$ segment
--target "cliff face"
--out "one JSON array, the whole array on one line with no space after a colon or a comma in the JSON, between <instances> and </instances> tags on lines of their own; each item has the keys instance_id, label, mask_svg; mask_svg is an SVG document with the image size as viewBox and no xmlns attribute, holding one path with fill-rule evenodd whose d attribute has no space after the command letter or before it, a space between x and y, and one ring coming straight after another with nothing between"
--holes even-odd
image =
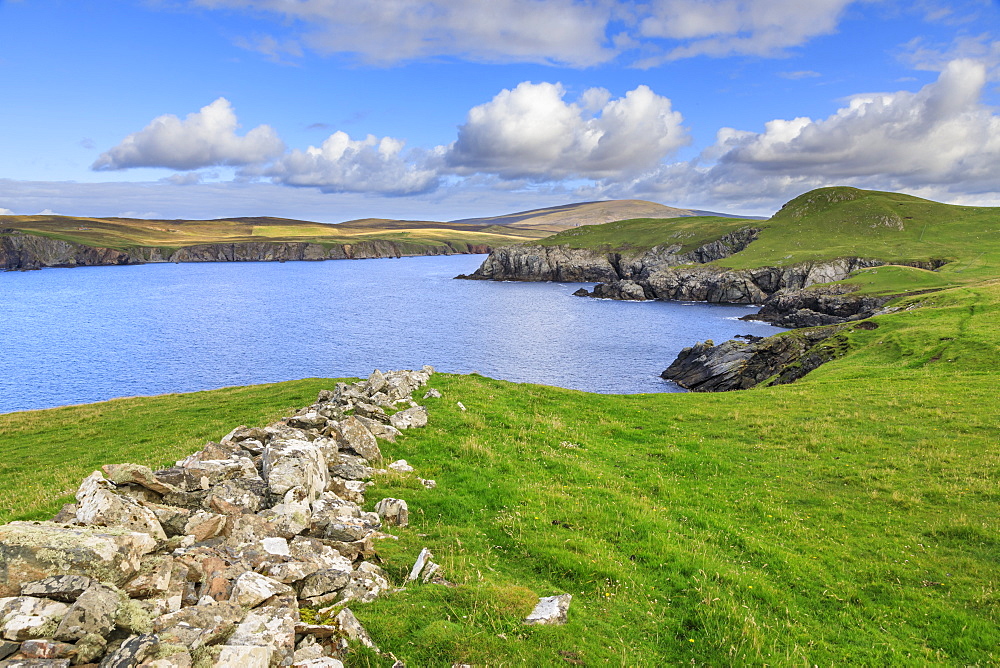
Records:
<instances>
[{"instance_id":1,"label":"cliff face","mask_svg":"<svg viewBox=\"0 0 1000 668\"><path fill-rule=\"evenodd\" d=\"M372 240L351 244L328 245L302 242L255 242L224 244L208 244L185 247L174 250L146 247L124 250L92 247L24 233L16 230L0 230L0 269L17 270L56 267L122 265L152 262L195 262L282 261L344 259L358 259L463 253L486 253L491 249L484 245L453 245L433 246L384 240Z\"/></svg>"},{"instance_id":2,"label":"cliff face","mask_svg":"<svg viewBox=\"0 0 1000 668\"><path fill-rule=\"evenodd\" d=\"M612 283L622 280L643 281L662 268L694 263L703 263L727 257L743 249L758 236L760 230L756 228L744 228L689 252L681 253L681 245L659 246L635 256L614 252L605 252L587 249L574 249L564 246L549 246L527 245L501 247L492 251L481 267L472 274L458 277L480 280L552 281L575 282L603 282Z\"/></svg>"}]
</instances>

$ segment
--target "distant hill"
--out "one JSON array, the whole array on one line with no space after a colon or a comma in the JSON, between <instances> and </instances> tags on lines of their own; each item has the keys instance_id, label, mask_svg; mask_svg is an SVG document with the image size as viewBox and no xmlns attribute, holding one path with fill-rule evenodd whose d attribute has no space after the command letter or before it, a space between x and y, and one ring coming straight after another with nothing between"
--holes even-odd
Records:
<instances>
[{"instance_id":1,"label":"distant hill","mask_svg":"<svg viewBox=\"0 0 1000 668\"><path fill-rule=\"evenodd\" d=\"M642 200L612 200L608 201L588 202L551 207L492 217L474 218L451 221L455 223L477 225L501 225L510 228L541 231L553 233L581 226L607 223L620 220L642 218L669 218L699 216L736 217L729 214L678 208Z\"/></svg>"}]
</instances>

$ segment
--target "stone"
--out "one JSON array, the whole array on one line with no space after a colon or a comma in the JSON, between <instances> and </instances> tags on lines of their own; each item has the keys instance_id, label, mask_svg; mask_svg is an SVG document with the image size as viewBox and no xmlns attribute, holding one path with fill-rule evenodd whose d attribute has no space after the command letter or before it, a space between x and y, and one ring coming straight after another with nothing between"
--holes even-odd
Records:
<instances>
[{"instance_id":1,"label":"stone","mask_svg":"<svg viewBox=\"0 0 1000 668\"><path fill-rule=\"evenodd\" d=\"M569 593L560 595L540 598L538 603L533 610L525 620L524 623L528 625L558 625L565 624L567 620L567 613L573 596Z\"/></svg>"},{"instance_id":2,"label":"stone","mask_svg":"<svg viewBox=\"0 0 1000 668\"><path fill-rule=\"evenodd\" d=\"M81 524L125 528L129 530L148 534L156 540L166 540L166 534L153 512L133 499L115 494L112 487L114 483L106 480L100 472L95 471L83 481L76 494L78 506L76 517Z\"/></svg>"},{"instance_id":3,"label":"stone","mask_svg":"<svg viewBox=\"0 0 1000 668\"><path fill-rule=\"evenodd\" d=\"M267 432L263 429L256 427L253 428L242 425L235 428L221 440L221 443L236 443L241 445L241 447L246 448L245 441L252 440L259 442L264 442L267 438Z\"/></svg>"},{"instance_id":4,"label":"stone","mask_svg":"<svg viewBox=\"0 0 1000 668\"><path fill-rule=\"evenodd\" d=\"M350 562L345 569L326 569L318 570L308 576L303 580L299 594L302 598L309 598L316 597L339 591L349 584L351 577Z\"/></svg>"},{"instance_id":5,"label":"stone","mask_svg":"<svg viewBox=\"0 0 1000 668\"><path fill-rule=\"evenodd\" d=\"M91 578L78 575L58 575L45 578L40 580L23 584L20 591L21 596L30 596L46 598L67 602L73 602L96 581Z\"/></svg>"},{"instance_id":6,"label":"stone","mask_svg":"<svg viewBox=\"0 0 1000 668\"><path fill-rule=\"evenodd\" d=\"M132 668L142 663L154 653L160 642L156 635L150 634L143 634L129 637L120 647L104 657L100 664L100 668Z\"/></svg>"},{"instance_id":7,"label":"stone","mask_svg":"<svg viewBox=\"0 0 1000 668\"><path fill-rule=\"evenodd\" d=\"M376 652L381 652L371 638L364 627L349 608L344 608L335 617L333 621L350 640L354 640Z\"/></svg>"},{"instance_id":8,"label":"stone","mask_svg":"<svg viewBox=\"0 0 1000 668\"><path fill-rule=\"evenodd\" d=\"M108 643L106 639L98 635L95 634L86 636L75 643L76 651L76 655L73 661L76 664L83 664L90 663L105 655Z\"/></svg>"},{"instance_id":9,"label":"stone","mask_svg":"<svg viewBox=\"0 0 1000 668\"><path fill-rule=\"evenodd\" d=\"M203 511L199 511L192 514L186 523L184 529L184 534L193 536L196 542L201 542L219 535L222 531L226 522L226 515L211 513Z\"/></svg>"},{"instance_id":10,"label":"stone","mask_svg":"<svg viewBox=\"0 0 1000 668\"><path fill-rule=\"evenodd\" d=\"M352 601L356 600L363 603L371 602L383 593L390 590L391 586L383 570L371 562L362 562L351 574L351 581L341 590L338 601Z\"/></svg>"},{"instance_id":11,"label":"stone","mask_svg":"<svg viewBox=\"0 0 1000 668\"><path fill-rule=\"evenodd\" d=\"M371 462L381 461L382 456L375 437L367 427L356 416L350 416L337 425L335 435L341 448L349 450Z\"/></svg>"},{"instance_id":12,"label":"stone","mask_svg":"<svg viewBox=\"0 0 1000 668\"><path fill-rule=\"evenodd\" d=\"M418 476L417 481L427 489L432 489L436 488L437 484L434 480L419 478Z\"/></svg>"},{"instance_id":13,"label":"stone","mask_svg":"<svg viewBox=\"0 0 1000 668\"><path fill-rule=\"evenodd\" d=\"M174 568L174 560L169 556L151 558L144 561L140 572L123 587L128 595L135 598L145 598L159 596L169 591L171 582L171 578Z\"/></svg>"},{"instance_id":14,"label":"stone","mask_svg":"<svg viewBox=\"0 0 1000 668\"><path fill-rule=\"evenodd\" d=\"M431 560L433 556L428 548L423 548L420 552L407 578L408 581L416 581L427 565L433 563Z\"/></svg>"},{"instance_id":15,"label":"stone","mask_svg":"<svg viewBox=\"0 0 1000 668\"><path fill-rule=\"evenodd\" d=\"M289 593L293 590L289 586L271 578L254 572L248 571L239 576L234 583L230 600L246 608L253 608L275 595Z\"/></svg>"},{"instance_id":16,"label":"stone","mask_svg":"<svg viewBox=\"0 0 1000 668\"><path fill-rule=\"evenodd\" d=\"M359 504L365 503L364 494L367 488L371 484L362 481L346 480L336 477L331 478L328 490L333 493L339 498Z\"/></svg>"},{"instance_id":17,"label":"stone","mask_svg":"<svg viewBox=\"0 0 1000 668\"><path fill-rule=\"evenodd\" d=\"M21 641L52 636L58 622L69 610L69 606L62 602L27 596L0 598L0 636L9 641Z\"/></svg>"},{"instance_id":18,"label":"stone","mask_svg":"<svg viewBox=\"0 0 1000 668\"><path fill-rule=\"evenodd\" d=\"M283 496L294 487L300 487L306 492L306 497L310 502L318 498L326 489L328 482L328 471L327 464L320 448L304 440L279 440L268 444L263 455L263 474L272 494Z\"/></svg>"},{"instance_id":19,"label":"stone","mask_svg":"<svg viewBox=\"0 0 1000 668\"><path fill-rule=\"evenodd\" d=\"M328 545L343 557L351 561L368 558L375 554L371 535L357 541L350 542L326 541Z\"/></svg>"},{"instance_id":20,"label":"stone","mask_svg":"<svg viewBox=\"0 0 1000 668\"><path fill-rule=\"evenodd\" d=\"M307 576L320 568L316 563L301 561L291 561L289 562L275 563L267 565L264 570L264 574L273 579L284 584L292 585L301 581Z\"/></svg>"},{"instance_id":21,"label":"stone","mask_svg":"<svg viewBox=\"0 0 1000 668\"><path fill-rule=\"evenodd\" d=\"M75 601L60 622L54 635L55 640L67 642L74 642L89 634L95 634L105 637L115 628L115 614L119 606L120 600L118 591L100 583L94 583Z\"/></svg>"},{"instance_id":22,"label":"stone","mask_svg":"<svg viewBox=\"0 0 1000 668\"><path fill-rule=\"evenodd\" d=\"M139 570L141 557L156 548L156 540L148 534L116 528L67 526L46 522L13 522L0 527L0 597L19 593L21 585L52 575L70 572L95 578L108 583L120 586Z\"/></svg>"},{"instance_id":23,"label":"stone","mask_svg":"<svg viewBox=\"0 0 1000 668\"><path fill-rule=\"evenodd\" d=\"M380 438L394 443L401 432L397 429L389 424L357 415L356 416L357 420L363 424L376 438Z\"/></svg>"},{"instance_id":24,"label":"stone","mask_svg":"<svg viewBox=\"0 0 1000 668\"><path fill-rule=\"evenodd\" d=\"M360 457L344 454L339 454L337 459L329 462L330 466L330 473L334 476L347 480L363 480L373 477L373 469L367 465L368 461Z\"/></svg>"},{"instance_id":25,"label":"stone","mask_svg":"<svg viewBox=\"0 0 1000 668\"><path fill-rule=\"evenodd\" d=\"M19 643L0 639L0 660L2 660L18 651L22 643Z\"/></svg>"},{"instance_id":26,"label":"stone","mask_svg":"<svg viewBox=\"0 0 1000 668\"><path fill-rule=\"evenodd\" d=\"M213 668L269 668L273 651L270 647L255 646L223 645L217 659L213 663Z\"/></svg>"},{"instance_id":27,"label":"stone","mask_svg":"<svg viewBox=\"0 0 1000 668\"><path fill-rule=\"evenodd\" d=\"M387 525L403 527L408 526L408 506L404 500L392 498L384 498L375 505L375 511L379 516Z\"/></svg>"},{"instance_id":28,"label":"stone","mask_svg":"<svg viewBox=\"0 0 1000 668\"><path fill-rule=\"evenodd\" d=\"M311 506L307 491L301 487L293 487L287 491L283 501L266 510L260 511L259 516L267 520L271 526L271 531L275 534L286 538L290 538L303 532L310 527L312 517Z\"/></svg>"},{"instance_id":29,"label":"stone","mask_svg":"<svg viewBox=\"0 0 1000 668\"><path fill-rule=\"evenodd\" d=\"M390 424L397 429L402 430L413 428L425 427L428 421L428 416L426 408L420 406L400 411L390 416Z\"/></svg>"},{"instance_id":30,"label":"stone","mask_svg":"<svg viewBox=\"0 0 1000 668\"><path fill-rule=\"evenodd\" d=\"M154 620L152 628L159 640L166 644L181 645L193 650L205 645L210 645L229 634L237 624L241 622L247 613L241 606L233 602L213 602L184 608L176 612L163 615Z\"/></svg>"},{"instance_id":31,"label":"stone","mask_svg":"<svg viewBox=\"0 0 1000 668\"><path fill-rule=\"evenodd\" d=\"M340 660L329 657L321 657L319 658L296 662L292 664L293 668L344 668L344 664Z\"/></svg>"},{"instance_id":32,"label":"stone","mask_svg":"<svg viewBox=\"0 0 1000 668\"><path fill-rule=\"evenodd\" d=\"M423 397L424 399L437 398L442 398L442 394L439 390L431 388L425 393Z\"/></svg>"},{"instance_id":33,"label":"stone","mask_svg":"<svg viewBox=\"0 0 1000 668\"><path fill-rule=\"evenodd\" d=\"M322 646L314 642L297 648L293 654L292 663L293 666L301 663L310 661L324 657L324 652Z\"/></svg>"},{"instance_id":34,"label":"stone","mask_svg":"<svg viewBox=\"0 0 1000 668\"><path fill-rule=\"evenodd\" d=\"M3 668L68 668L70 661L69 659L42 659L23 658L19 659L11 659L0 663Z\"/></svg>"},{"instance_id":35,"label":"stone","mask_svg":"<svg viewBox=\"0 0 1000 668\"><path fill-rule=\"evenodd\" d=\"M465 412L467 410L463 403L461 402L456 402L457 407L463 412Z\"/></svg>"},{"instance_id":36,"label":"stone","mask_svg":"<svg viewBox=\"0 0 1000 668\"><path fill-rule=\"evenodd\" d=\"M271 537L269 538L265 538L260 541L261 546L267 553L278 556L290 556L288 541L282 537Z\"/></svg>"},{"instance_id":37,"label":"stone","mask_svg":"<svg viewBox=\"0 0 1000 668\"><path fill-rule=\"evenodd\" d=\"M267 485L262 478L235 478L212 485L202 502L204 507L218 513L225 514L231 514L239 510L254 513L265 507L268 493Z\"/></svg>"},{"instance_id":38,"label":"stone","mask_svg":"<svg viewBox=\"0 0 1000 668\"><path fill-rule=\"evenodd\" d=\"M351 571L351 560L347 559L334 547L337 543L299 536L292 540L289 546L290 555L297 560L316 564L319 568Z\"/></svg>"},{"instance_id":39,"label":"stone","mask_svg":"<svg viewBox=\"0 0 1000 668\"><path fill-rule=\"evenodd\" d=\"M114 464L102 466L102 470L109 480L116 484L133 483L144 487L160 494L167 494L178 490L172 485L160 481L148 467L141 465L124 463L126 464Z\"/></svg>"},{"instance_id":40,"label":"stone","mask_svg":"<svg viewBox=\"0 0 1000 668\"><path fill-rule=\"evenodd\" d=\"M290 594L274 596L264 604L248 612L228 641L229 645L262 646L275 648L271 659L271 666L288 665L293 655L295 642L295 625L300 620L296 597Z\"/></svg>"},{"instance_id":41,"label":"stone","mask_svg":"<svg viewBox=\"0 0 1000 668\"><path fill-rule=\"evenodd\" d=\"M20 653L28 658L45 659L56 659L71 658L76 655L76 648L73 644L44 639L24 641L20 647Z\"/></svg>"},{"instance_id":42,"label":"stone","mask_svg":"<svg viewBox=\"0 0 1000 668\"><path fill-rule=\"evenodd\" d=\"M316 429L321 429L326 426L327 418L314 410L311 410L286 418L286 423L293 427L305 430Z\"/></svg>"},{"instance_id":43,"label":"stone","mask_svg":"<svg viewBox=\"0 0 1000 668\"><path fill-rule=\"evenodd\" d=\"M185 491L190 491L198 489L205 490L225 480L240 478L258 478L259 474L256 467L251 459L245 456L236 456L225 459L190 459L182 460L177 463L180 468L184 470L184 477Z\"/></svg>"},{"instance_id":44,"label":"stone","mask_svg":"<svg viewBox=\"0 0 1000 668\"><path fill-rule=\"evenodd\" d=\"M336 520L329 523L324 530L323 537L327 539L339 542L352 542L364 539L381 526L380 522L374 525L367 519L359 517L350 517Z\"/></svg>"}]
</instances>

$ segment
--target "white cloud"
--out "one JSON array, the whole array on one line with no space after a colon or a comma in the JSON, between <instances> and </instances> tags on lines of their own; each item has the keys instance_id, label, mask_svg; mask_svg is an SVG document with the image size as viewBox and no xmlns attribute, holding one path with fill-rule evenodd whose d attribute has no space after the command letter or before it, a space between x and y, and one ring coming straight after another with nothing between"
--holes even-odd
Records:
<instances>
[{"instance_id":1,"label":"white cloud","mask_svg":"<svg viewBox=\"0 0 1000 668\"><path fill-rule=\"evenodd\" d=\"M281 34L238 38L237 44L275 58L298 55L302 47L326 54L351 54L370 64L386 65L408 60L449 57L479 62L526 62L586 67L605 63L630 50L644 54L640 66L655 66L667 61L702 55L719 57L737 54L776 56L817 36L834 32L846 6L863 0L594 0L399 0L372 2L360 0L188 0L199 7L243 11L275 19L273 29Z\"/></svg>"},{"instance_id":2,"label":"white cloud","mask_svg":"<svg viewBox=\"0 0 1000 668\"><path fill-rule=\"evenodd\" d=\"M984 64L969 60L956 60L948 64L937 80L916 92L859 95L826 119L800 118L770 121L761 133L722 128L714 145L702 153L700 160L664 166L627 184L605 184L599 191L606 196L621 193L656 195L682 201L733 202L774 206L797 194L814 187L839 184L914 192L940 200L993 201L1000 184L1000 117L979 101L987 78Z\"/></svg>"},{"instance_id":3,"label":"white cloud","mask_svg":"<svg viewBox=\"0 0 1000 668\"><path fill-rule=\"evenodd\" d=\"M389 137L377 138L371 134L361 140L352 140L348 134L338 131L328 137L319 148L311 146L304 151L294 150L263 171L264 175L270 176L274 182L292 186L316 187L325 192L364 192L391 195L414 194L431 190L439 184L437 172L407 161L401 154L405 142Z\"/></svg>"},{"instance_id":4,"label":"white cloud","mask_svg":"<svg viewBox=\"0 0 1000 668\"><path fill-rule=\"evenodd\" d=\"M779 72L778 75L783 78L791 80L796 80L821 77L822 75L817 72L809 70L804 70L802 71L795 71Z\"/></svg>"},{"instance_id":5,"label":"white cloud","mask_svg":"<svg viewBox=\"0 0 1000 668\"><path fill-rule=\"evenodd\" d=\"M171 113L155 119L141 131L129 135L117 146L103 153L91 167L96 170L117 170L138 167L161 167L182 170L189 170L218 165L240 166L263 162L276 157L284 151L284 145L272 128L266 125L258 126L240 137L236 134L239 124L231 105L225 98L220 98L195 113L191 113L183 121Z\"/></svg>"},{"instance_id":6,"label":"white cloud","mask_svg":"<svg viewBox=\"0 0 1000 668\"><path fill-rule=\"evenodd\" d=\"M614 178L652 168L668 155L690 141L680 113L673 110L670 99L654 94L647 86L641 86L612 101L607 90L590 88L574 103L564 102L566 91L560 84L523 82L512 90L503 90L490 102L470 109L465 125L460 127L457 141L449 148L444 160L457 173L468 174L477 172L495 174L507 179L528 178L536 180L552 180L575 176L589 178Z\"/></svg>"},{"instance_id":7,"label":"white cloud","mask_svg":"<svg viewBox=\"0 0 1000 668\"><path fill-rule=\"evenodd\" d=\"M15 215L13 211L9 209L0 207L0 215Z\"/></svg>"},{"instance_id":8,"label":"white cloud","mask_svg":"<svg viewBox=\"0 0 1000 668\"><path fill-rule=\"evenodd\" d=\"M703 55L718 57L740 54L771 56L780 54L784 49L802 44L814 37L834 32L845 8L855 0L751 0L653 0L649 6L649 14L638 24L642 38L663 38L679 43L660 55L648 57L640 66L654 66L667 61Z\"/></svg>"},{"instance_id":9,"label":"white cloud","mask_svg":"<svg viewBox=\"0 0 1000 668\"><path fill-rule=\"evenodd\" d=\"M245 10L277 14L284 25L306 26L298 38L306 46L322 53L354 53L367 63L388 64L411 59L450 56L481 62L518 62L557 63L586 67L609 60L615 53L604 31L612 16L612 4L603 0L405 0L371 2L360 0L313 0L294 2L283 0L193 0L194 4L210 8ZM272 57L277 53L293 53L296 47L291 40L266 36L253 39L258 49Z\"/></svg>"}]
</instances>

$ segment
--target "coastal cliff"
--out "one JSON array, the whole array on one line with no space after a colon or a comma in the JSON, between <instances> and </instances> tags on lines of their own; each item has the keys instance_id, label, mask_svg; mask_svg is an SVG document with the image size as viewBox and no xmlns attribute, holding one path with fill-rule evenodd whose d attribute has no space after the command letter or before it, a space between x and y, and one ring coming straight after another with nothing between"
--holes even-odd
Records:
<instances>
[{"instance_id":1,"label":"coastal cliff","mask_svg":"<svg viewBox=\"0 0 1000 668\"><path fill-rule=\"evenodd\" d=\"M8 229L0 231L0 270L23 270L47 267L102 266L166 262L208 262L283 261L381 258L426 255L447 255L459 253L488 253L491 247L484 245L444 243L437 245L380 240L369 240L351 244L328 244L301 242L252 242L203 244L178 248L140 247L121 249L93 247Z\"/></svg>"}]
</instances>

